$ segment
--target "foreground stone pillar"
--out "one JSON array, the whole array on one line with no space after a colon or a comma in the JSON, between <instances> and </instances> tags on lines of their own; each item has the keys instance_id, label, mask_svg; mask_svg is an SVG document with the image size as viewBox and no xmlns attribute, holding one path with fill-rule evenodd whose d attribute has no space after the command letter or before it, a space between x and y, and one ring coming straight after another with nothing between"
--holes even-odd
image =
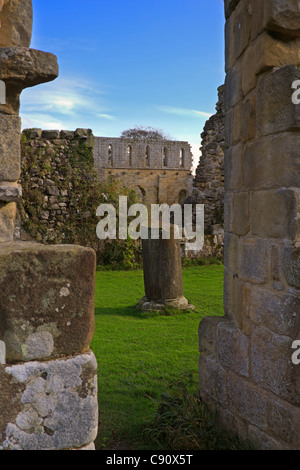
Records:
<instances>
[{"instance_id":1,"label":"foreground stone pillar","mask_svg":"<svg viewBox=\"0 0 300 470\"><path fill-rule=\"evenodd\" d=\"M299 68L300 62L300 10L297 1L226 0L226 78L225 99L226 115L225 188L225 274L224 297L225 318L206 318L201 322L199 332L201 353L199 367L201 396L213 408L217 410L224 425L244 439L249 439L257 449L300 449L300 365L294 364L292 358L294 341L300 339L300 296L299 245L300 179L299 156L300 141L299 106L292 103L292 83L300 78Z\"/></svg>"},{"instance_id":2,"label":"foreground stone pillar","mask_svg":"<svg viewBox=\"0 0 300 470\"><path fill-rule=\"evenodd\" d=\"M19 116L20 96L22 89L55 79L58 75L57 58L52 54L29 49L32 25L32 0L0 0L0 79L6 91L6 96L0 107L0 358L0 450L34 450L93 449L98 426L97 383L97 366L95 358L89 347L94 331L94 293L96 258L93 250L76 246L45 246L35 243L14 242L14 229L16 214L16 202L21 193L21 188L18 184L20 173L20 120Z\"/></svg>"},{"instance_id":3,"label":"foreground stone pillar","mask_svg":"<svg viewBox=\"0 0 300 470\"><path fill-rule=\"evenodd\" d=\"M149 229L149 238L142 240L145 297L139 302L138 306L143 311L156 311L163 310L167 307L178 309L192 309L194 308L183 295L182 273L181 260L181 251L180 240L174 238L174 226L171 225L169 238L164 238L164 230L160 227L159 232L159 239L151 239L151 229ZM166 231L165 236L169 236Z\"/></svg>"}]
</instances>

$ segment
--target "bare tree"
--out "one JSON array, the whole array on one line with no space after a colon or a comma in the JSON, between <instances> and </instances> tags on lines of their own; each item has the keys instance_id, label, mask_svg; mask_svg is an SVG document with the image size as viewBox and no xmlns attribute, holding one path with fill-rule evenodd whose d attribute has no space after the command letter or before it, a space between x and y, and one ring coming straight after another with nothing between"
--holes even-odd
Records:
<instances>
[{"instance_id":1,"label":"bare tree","mask_svg":"<svg viewBox=\"0 0 300 470\"><path fill-rule=\"evenodd\" d=\"M162 130L150 127L136 126L136 127L126 130L122 132L120 137L126 139L149 140L149 139L158 140L169 140L171 139L169 135L165 134Z\"/></svg>"}]
</instances>

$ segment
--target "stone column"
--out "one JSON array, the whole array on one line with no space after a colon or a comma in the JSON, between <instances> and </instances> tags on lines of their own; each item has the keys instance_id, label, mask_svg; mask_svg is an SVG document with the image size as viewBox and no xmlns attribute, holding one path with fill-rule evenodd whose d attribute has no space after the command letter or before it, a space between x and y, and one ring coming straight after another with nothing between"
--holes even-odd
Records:
<instances>
[{"instance_id":1,"label":"stone column","mask_svg":"<svg viewBox=\"0 0 300 470\"><path fill-rule=\"evenodd\" d=\"M300 107L292 102L293 82L300 79L300 13L298 1L225 0L226 29L225 142L225 267L224 302L225 316L221 318L205 318L200 325L200 391L203 398L211 407L217 410L223 425L244 439L248 439L259 449L300 449L300 366L292 362L293 342L300 339L300 291L299 249L300 175L299 158L300 136Z\"/></svg>"},{"instance_id":2,"label":"stone column","mask_svg":"<svg viewBox=\"0 0 300 470\"><path fill-rule=\"evenodd\" d=\"M20 137L19 99L22 89L55 79L58 75L57 58L52 54L29 49L32 25L32 0L0 0L0 80L5 84L6 96L0 107L0 341L0 450L31 450L92 449L97 434L98 420L97 391L97 366L95 358L89 347L94 331L94 305L95 253L91 249L75 246L44 246L36 243L14 242L14 228L16 213L16 202L21 193L21 189L17 182L20 175Z\"/></svg>"},{"instance_id":3,"label":"stone column","mask_svg":"<svg viewBox=\"0 0 300 470\"><path fill-rule=\"evenodd\" d=\"M170 225L170 236L166 238L168 235L163 228L159 228L159 239L151 239L151 229L149 229L149 235L148 239L142 240L143 262L145 297L139 302L138 307L143 311L158 311L163 310L167 307L181 310L194 308L183 295L182 273L181 260L181 249L180 240L175 238L174 233L174 225Z\"/></svg>"}]
</instances>

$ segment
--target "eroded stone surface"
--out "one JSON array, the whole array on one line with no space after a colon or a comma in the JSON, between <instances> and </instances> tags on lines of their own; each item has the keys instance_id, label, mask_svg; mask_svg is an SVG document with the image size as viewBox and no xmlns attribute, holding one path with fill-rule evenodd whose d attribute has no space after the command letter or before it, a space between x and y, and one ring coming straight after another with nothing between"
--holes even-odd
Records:
<instances>
[{"instance_id":1,"label":"eroded stone surface","mask_svg":"<svg viewBox=\"0 0 300 470\"><path fill-rule=\"evenodd\" d=\"M15 222L16 215L17 209L16 211L16 206L15 202L7 203L0 202L0 243L13 241L14 236Z\"/></svg>"},{"instance_id":2,"label":"eroded stone surface","mask_svg":"<svg viewBox=\"0 0 300 470\"><path fill-rule=\"evenodd\" d=\"M29 47L31 41L33 17L32 0L0 0L0 47L11 47L16 46Z\"/></svg>"},{"instance_id":3,"label":"eroded stone surface","mask_svg":"<svg viewBox=\"0 0 300 470\"><path fill-rule=\"evenodd\" d=\"M88 348L94 332L94 288L95 254L93 250L76 246L65 245L53 246L44 246L36 243L21 242L0 245L0 339L5 342L7 351L7 362L16 361L29 361L39 359L49 359L64 355L80 353Z\"/></svg>"},{"instance_id":4,"label":"eroded stone surface","mask_svg":"<svg viewBox=\"0 0 300 470\"><path fill-rule=\"evenodd\" d=\"M292 361L293 341L299 338L299 298L300 280L299 243L300 239L299 220L300 197L299 188L299 154L297 150L299 139L300 107L292 102L293 82L299 79L300 56L299 51L300 12L298 0L225 0L226 28L225 145L225 244L224 309L229 322L213 322L208 318L199 329L201 354L199 364L200 394L209 406L218 413L220 420L226 428L251 442L258 449L300 449L300 394L300 368Z\"/></svg>"},{"instance_id":5,"label":"eroded stone surface","mask_svg":"<svg viewBox=\"0 0 300 470\"><path fill-rule=\"evenodd\" d=\"M11 47L9 48L0 48L0 79L6 83L6 104L0 106L0 111L9 114L18 114L20 105L20 94L23 89L54 80L59 74L56 56L50 53L22 47Z\"/></svg>"},{"instance_id":6,"label":"eroded stone surface","mask_svg":"<svg viewBox=\"0 0 300 470\"><path fill-rule=\"evenodd\" d=\"M91 449L97 434L98 417L97 394L97 363L92 352L70 358L52 361L46 363L30 362L22 365L6 366L0 366L1 384L6 385L6 389L10 391L10 400L11 406L7 411L7 396L0 394L0 449L9 450L39 450L80 449L86 446Z\"/></svg>"},{"instance_id":7,"label":"eroded stone surface","mask_svg":"<svg viewBox=\"0 0 300 470\"><path fill-rule=\"evenodd\" d=\"M21 149L20 144L20 137L21 121L19 116L6 115L0 114L0 126L1 132L0 137L0 181L11 182L16 182L20 175L20 153Z\"/></svg>"}]
</instances>

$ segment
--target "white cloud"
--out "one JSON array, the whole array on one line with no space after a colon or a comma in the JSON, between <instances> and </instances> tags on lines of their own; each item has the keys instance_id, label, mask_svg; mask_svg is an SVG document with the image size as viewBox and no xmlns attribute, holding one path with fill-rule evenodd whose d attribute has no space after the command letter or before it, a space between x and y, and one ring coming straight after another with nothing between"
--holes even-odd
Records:
<instances>
[{"instance_id":1,"label":"white cloud","mask_svg":"<svg viewBox=\"0 0 300 470\"><path fill-rule=\"evenodd\" d=\"M97 116L100 118L110 120L114 120L115 118L115 117L109 114L102 113L98 113Z\"/></svg>"},{"instance_id":2,"label":"white cloud","mask_svg":"<svg viewBox=\"0 0 300 470\"><path fill-rule=\"evenodd\" d=\"M182 116L199 117L206 117L208 118L212 116L212 114L202 111L177 107L161 105L160 105L156 108L160 111L164 113Z\"/></svg>"},{"instance_id":3,"label":"white cloud","mask_svg":"<svg viewBox=\"0 0 300 470\"><path fill-rule=\"evenodd\" d=\"M60 78L50 83L38 86L33 89L28 89L23 92L21 103L21 109L20 113L23 123L34 123L33 127L50 128L48 127L64 129L76 127L87 127L99 119L113 120L114 116L107 112L106 107L101 103L104 92L99 88L99 85L82 79L75 79Z\"/></svg>"}]
</instances>

